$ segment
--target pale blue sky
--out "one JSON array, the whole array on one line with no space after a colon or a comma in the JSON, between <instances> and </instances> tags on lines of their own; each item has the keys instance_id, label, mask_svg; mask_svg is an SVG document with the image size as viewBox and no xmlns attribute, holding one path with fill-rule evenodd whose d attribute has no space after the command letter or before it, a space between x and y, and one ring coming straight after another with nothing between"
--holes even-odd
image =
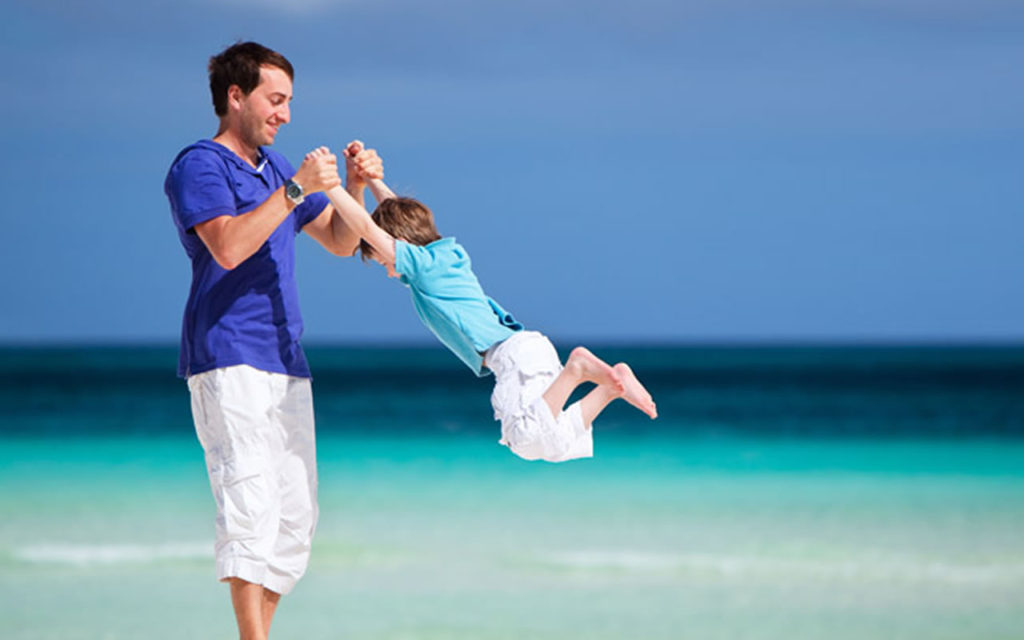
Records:
<instances>
[{"instance_id":1,"label":"pale blue sky","mask_svg":"<svg viewBox=\"0 0 1024 640\"><path fill-rule=\"evenodd\" d=\"M255 39L286 54L297 68L293 121L279 133L276 148L295 160L318 144L338 146L357 136L381 151L391 185L430 204L442 231L467 245L484 288L528 325L566 341L931 341L1024 340L1024 178L1024 4L1003 1L867 0L748 2L729 0L546 3L261 1L64 3L7 1L0 45L3 56L3 228L0 342L176 341L190 276L161 188L167 167L181 147L216 130L205 74L207 58L238 39ZM376 267L329 256L307 238L299 244L298 271L307 342L430 341L403 289Z\"/></svg>"}]
</instances>

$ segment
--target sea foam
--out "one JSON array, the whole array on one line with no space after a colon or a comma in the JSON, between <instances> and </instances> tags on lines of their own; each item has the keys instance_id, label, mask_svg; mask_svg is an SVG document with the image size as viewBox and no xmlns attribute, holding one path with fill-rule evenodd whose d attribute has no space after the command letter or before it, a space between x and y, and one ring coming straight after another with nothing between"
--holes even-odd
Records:
<instances>
[{"instance_id":1,"label":"sea foam","mask_svg":"<svg viewBox=\"0 0 1024 640\"><path fill-rule=\"evenodd\" d=\"M210 559L213 555L212 546L208 541L204 543L189 543L146 545L100 544L76 544L58 543L30 545L14 549L12 555L17 560L30 563L60 564L78 566L121 564L142 564L170 560Z\"/></svg>"},{"instance_id":2,"label":"sea foam","mask_svg":"<svg viewBox=\"0 0 1024 640\"><path fill-rule=\"evenodd\" d=\"M599 550L595 549L552 554L546 559L553 564L575 570L639 572L709 573L738 578L785 576L834 580L879 580L963 584L977 584L1024 583L1024 563L956 563L928 558L886 557L787 558L766 556L696 553L692 554L658 553L633 550Z\"/></svg>"}]
</instances>

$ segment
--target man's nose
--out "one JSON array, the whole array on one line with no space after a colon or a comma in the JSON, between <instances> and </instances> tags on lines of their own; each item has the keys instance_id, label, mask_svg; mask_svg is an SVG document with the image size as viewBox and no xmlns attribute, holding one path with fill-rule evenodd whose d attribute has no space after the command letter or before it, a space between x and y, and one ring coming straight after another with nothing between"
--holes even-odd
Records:
<instances>
[{"instance_id":1,"label":"man's nose","mask_svg":"<svg viewBox=\"0 0 1024 640\"><path fill-rule=\"evenodd\" d=\"M280 108L277 115L279 120L284 123L290 122L290 107L286 104Z\"/></svg>"}]
</instances>

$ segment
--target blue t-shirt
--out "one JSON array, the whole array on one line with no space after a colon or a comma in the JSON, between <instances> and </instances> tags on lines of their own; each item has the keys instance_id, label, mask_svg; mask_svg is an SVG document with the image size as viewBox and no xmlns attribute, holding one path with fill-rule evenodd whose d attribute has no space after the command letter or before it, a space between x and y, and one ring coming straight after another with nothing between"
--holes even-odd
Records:
<instances>
[{"instance_id":1,"label":"blue t-shirt","mask_svg":"<svg viewBox=\"0 0 1024 640\"><path fill-rule=\"evenodd\" d=\"M493 345L505 340L515 332L523 329L523 325L518 322L494 300L485 295L471 267L471 260L463 247L452 238L444 238L424 246L412 245L400 240L395 240L395 271L401 275L400 280L409 287L417 313L424 324L478 376L486 375L481 354Z\"/></svg>"},{"instance_id":2,"label":"blue t-shirt","mask_svg":"<svg viewBox=\"0 0 1024 640\"><path fill-rule=\"evenodd\" d=\"M164 184L179 237L192 264L192 284L184 315L178 373L181 378L222 367L244 364L266 371L309 378L309 368L299 341L303 329L294 274L294 246L296 234L323 211L329 202L323 193L312 194L300 205L294 208L256 253L231 271L220 267L194 230L195 225L220 216L244 214L260 205L296 171L280 153L261 147L261 161L256 169L226 147L210 140L202 140L184 149L173 162Z\"/></svg>"}]
</instances>

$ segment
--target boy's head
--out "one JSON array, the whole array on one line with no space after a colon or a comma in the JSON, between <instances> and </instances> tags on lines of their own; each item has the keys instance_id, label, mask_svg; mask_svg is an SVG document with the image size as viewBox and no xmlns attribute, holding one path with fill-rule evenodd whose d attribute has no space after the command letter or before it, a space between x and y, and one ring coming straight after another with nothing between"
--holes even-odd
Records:
<instances>
[{"instance_id":1,"label":"boy's head","mask_svg":"<svg viewBox=\"0 0 1024 640\"><path fill-rule=\"evenodd\" d=\"M387 199L380 203L371 215L374 222L391 236L414 245L424 246L442 238L435 226L433 214L427 206L412 198L399 197ZM362 239L359 248L362 260L373 259L373 247Z\"/></svg>"}]
</instances>

